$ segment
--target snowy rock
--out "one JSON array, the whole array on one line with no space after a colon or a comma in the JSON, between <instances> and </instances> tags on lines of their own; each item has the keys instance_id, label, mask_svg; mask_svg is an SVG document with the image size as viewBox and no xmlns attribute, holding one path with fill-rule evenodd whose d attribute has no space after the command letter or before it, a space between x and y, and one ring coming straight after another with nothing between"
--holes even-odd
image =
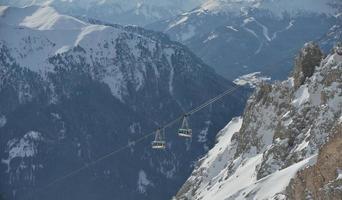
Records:
<instances>
[{"instance_id":1,"label":"snowy rock","mask_svg":"<svg viewBox=\"0 0 342 200\"><path fill-rule=\"evenodd\" d=\"M249 85L249 87L254 88L262 82L265 81L270 81L271 79L272 78L268 77L261 76L261 72L254 72L249 74L243 75L234 80L233 82L238 85Z\"/></svg>"},{"instance_id":2,"label":"snowy rock","mask_svg":"<svg viewBox=\"0 0 342 200\"><path fill-rule=\"evenodd\" d=\"M7 165L7 172L11 173L11 164L12 160L17 159L19 159L18 158L22 160L21 163L24 164L23 159L36 156L38 152L38 143L43 139L41 133L35 131L31 131L27 133L20 139L15 138L9 141L8 140L7 146L8 158L6 159L2 159L2 163L8 164Z\"/></svg>"},{"instance_id":3,"label":"snowy rock","mask_svg":"<svg viewBox=\"0 0 342 200\"><path fill-rule=\"evenodd\" d=\"M313 199L334 199L338 200L342 196L342 192L341 188L342 184L342 173L341 169L342 165L342 155L341 151L342 147L342 123L338 123L333 129L333 135L330 137L328 142L320 149L316 164L299 172L296 176L291 182L287 189L289 199L304 199L309 197Z\"/></svg>"},{"instance_id":4,"label":"snowy rock","mask_svg":"<svg viewBox=\"0 0 342 200\"><path fill-rule=\"evenodd\" d=\"M300 52L296 59L295 64L293 78L294 76L294 83L296 88L303 84L303 83L307 77L311 77L315 69L315 67L319 65L323 57L323 54L317 44L311 43L306 43L304 47Z\"/></svg>"},{"instance_id":5,"label":"snowy rock","mask_svg":"<svg viewBox=\"0 0 342 200\"><path fill-rule=\"evenodd\" d=\"M342 63L336 53L329 55L318 64L308 61L313 66L306 66L315 70L304 80L301 87L297 88L292 84L292 77L285 81L272 84L262 84L256 88L255 92L249 99L243 115L238 124L236 119L231 121L217 136L217 144L210 150L208 154L199 160L195 169L192 174L176 195L175 199L199 199L203 200L228 199L285 199L288 195L288 185L300 170L316 163L318 169L323 161L332 168L321 166L329 175L329 179L325 180L319 177L318 186L310 187L317 181L311 179L317 175L306 175L308 182L304 186L296 187L302 184L300 176L296 182L291 193L300 199L304 198L306 189L310 189L313 193L324 190L320 197L335 197L341 194L337 190L341 186L339 180L335 183L328 186L329 180L336 180L336 172L341 166L338 157L342 157L331 151L341 148L339 136L333 136L341 133L342 96ZM326 158L322 152L326 151L324 145L327 141L331 141L332 147L328 151L335 159ZM231 132L229 127L236 124L235 129ZM321 154L316 159L321 148Z\"/></svg>"}]
</instances>

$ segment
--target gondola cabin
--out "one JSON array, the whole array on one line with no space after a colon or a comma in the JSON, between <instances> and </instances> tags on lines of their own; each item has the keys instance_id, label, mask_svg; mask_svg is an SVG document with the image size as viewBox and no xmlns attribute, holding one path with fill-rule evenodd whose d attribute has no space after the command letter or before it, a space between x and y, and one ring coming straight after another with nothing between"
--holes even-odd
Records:
<instances>
[{"instance_id":1,"label":"gondola cabin","mask_svg":"<svg viewBox=\"0 0 342 200\"><path fill-rule=\"evenodd\" d=\"M192 136L192 129L190 129L188 121L188 115L184 115L181 128L178 131L178 135L182 137L184 137L191 138Z\"/></svg>"},{"instance_id":2,"label":"gondola cabin","mask_svg":"<svg viewBox=\"0 0 342 200\"><path fill-rule=\"evenodd\" d=\"M182 128L178 130L178 135L182 137L186 137L191 138L192 136L192 129L182 129Z\"/></svg>"},{"instance_id":3,"label":"gondola cabin","mask_svg":"<svg viewBox=\"0 0 342 200\"><path fill-rule=\"evenodd\" d=\"M155 149L165 149L166 147L165 141L152 141L152 148Z\"/></svg>"},{"instance_id":4,"label":"gondola cabin","mask_svg":"<svg viewBox=\"0 0 342 200\"><path fill-rule=\"evenodd\" d=\"M155 138L153 142L152 140L152 148L155 149L164 149L166 148L166 144L164 132L164 129L159 129L161 128L157 129L155 133Z\"/></svg>"}]
</instances>

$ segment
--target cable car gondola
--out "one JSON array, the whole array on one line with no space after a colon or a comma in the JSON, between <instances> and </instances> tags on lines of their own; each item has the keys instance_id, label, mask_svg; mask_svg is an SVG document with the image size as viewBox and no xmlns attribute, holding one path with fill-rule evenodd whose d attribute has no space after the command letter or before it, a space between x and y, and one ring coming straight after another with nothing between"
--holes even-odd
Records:
<instances>
[{"instance_id":1,"label":"cable car gondola","mask_svg":"<svg viewBox=\"0 0 342 200\"><path fill-rule=\"evenodd\" d=\"M152 140L152 148L155 149L164 149L166 148L166 144L164 132L164 129L162 129L158 128L155 133L155 138L153 142Z\"/></svg>"},{"instance_id":2,"label":"cable car gondola","mask_svg":"<svg viewBox=\"0 0 342 200\"><path fill-rule=\"evenodd\" d=\"M180 129L178 131L178 135L182 137L184 137L191 138L192 136L192 128L191 130L189 126L188 119L189 115L187 114L185 114L183 118L182 125Z\"/></svg>"}]
</instances>

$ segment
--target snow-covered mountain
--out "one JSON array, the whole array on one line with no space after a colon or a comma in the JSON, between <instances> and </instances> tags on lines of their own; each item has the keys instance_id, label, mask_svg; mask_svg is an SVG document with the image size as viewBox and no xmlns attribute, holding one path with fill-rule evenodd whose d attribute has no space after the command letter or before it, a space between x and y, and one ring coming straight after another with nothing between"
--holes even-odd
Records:
<instances>
[{"instance_id":1,"label":"snow-covered mountain","mask_svg":"<svg viewBox=\"0 0 342 200\"><path fill-rule=\"evenodd\" d=\"M305 42L316 40L322 44L325 41L327 32L333 27L340 30L340 26L335 26L341 23L339 18L341 11L337 9L342 6L340 1L332 0L214 0L208 0L196 9L182 14L176 17L146 26L148 28L165 32L173 39L181 42L189 47L194 53L200 57L220 74L231 80L233 80L239 76L259 71L271 77L285 79L291 68L289 68L295 54ZM331 49L334 42L330 42L322 46L327 50ZM278 66L279 70L269 70L269 68Z\"/></svg>"},{"instance_id":2,"label":"snow-covered mountain","mask_svg":"<svg viewBox=\"0 0 342 200\"><path fill-rule=\"evenodd\" d=\"M109 23L116 23L125 25L129 24L140 25L144 25L175 16L192 9L198 6L204 0L175 0L171 1L167 0L14 0L0 0L0 4L22 7L36 5L49 5L55 8L62 13L75 16L84 16L97 19Z\"/></svg>"},{"instance_id":3,"label":"snow-covered mountain","mask_svg":"<svg viewBox=\"0 0 342 200\"><path fill-rule=\"evenodd\" d=\"M203 200L240 199L339 199L342 195L341 187L342 183L341 177L342 161L341 144L342 124L342 55L333 52L322 60L323 55L319 48L312 43L307 43L297 57L293 76L284 81L273 84L260 84L253 95L249 99L243 115L234 119L223 129L218 133L217 142L207 155L200 159L192 174L177 194L176 199L199 199ZM292 181L298 171L309 166L313 166L304 170Z\"/></svg>"},{"instance_id":4,"label":"snow-covered mountain","mask_svg":"<svg viewBox=\"0 0 342 200\"><path fill-rule=\"evenodd\" d=\"M168 199L174 194L191 172L193 162L213 145L216 132L234 115L240 114L247 92L241 89L221 103L202 111L191 117L190 122L194 135L193 140L182 140L175 134L177 126L167 129L167 151L152 151L151 146L152 137L138 143L134 141L185 112L235 85L217 74L184 46L170 40L163 34L145 30L137 27L125 27L118 25L91 24L60 13L50 6L33 6L21 8L0 6L0 12L0 193L7 199L85 199ZM124 146L130 147L123 151L46 188L45 186L74 169L92 162L101 156Z\"/></svg>"}]
</instances>

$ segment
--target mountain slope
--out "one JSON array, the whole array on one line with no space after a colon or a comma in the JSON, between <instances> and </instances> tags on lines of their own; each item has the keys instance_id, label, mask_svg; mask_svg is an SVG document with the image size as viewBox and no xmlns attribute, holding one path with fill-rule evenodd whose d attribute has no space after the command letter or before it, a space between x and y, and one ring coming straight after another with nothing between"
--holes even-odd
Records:
<instances>
[{"instance_id":1,"label":"mountain slope","mask_svg":"<svg viewBox=\"0 0 342 200\"><path fill-rule=\"evenodd\" d=\"M54 8L47 6L32 6L24 8L1 7L0 30L0 152L1 159L0 170L0 187L5 199L119 199L166 199L172 196L190 173L193 161L213 145L216 131L232 116L241 112L247 92L241 89L226 99L225 103L218 104L191 117L190 122L194 132L193 140L182 140L175 134L176 126L167 129L167 151L152 151L151 146L152 137L135 144L136 139L181 115L185 111L235 85L218 75L185 47L178 43L170 41L165 35L135 27L109 26L89 23L58 13ZM83 170L46 188L45 186L75 169L91 163L104 154L118 149L127 146L125 150ZM44 18L39 17L41 13L50 13Z\"/></svg>"},{"instance_id":2,"label":"mountain slope","mask_svg":"<svg viewBox=\"0 0 342 200\"><path fill-rule=\"evenodd\" d=\"M339 137L341 125L342 111L342 56L335 53L329 55L321 61L313 59L322 54L316 45L309 43L302 50L296 60L295 72L302 75L297 77L296 73L286 81L276 83L272 85L262 83L248 101L242 118L236 118L229 123L226 128L219 132L216 145L198 163L192 174L176 195L176 199L286 199L288 194L306 196L302 187L313 188L310 183L302 185L301 178L297 179L292 187L294 191L288 193L286 189L292 179L299 170L316 163L318 152L326 142ZM329 159L328 168L323 165L317 166L325 169L325 173L330 173L330 180L336 179L336 172L342 167L339 162ZM341 184L337 182L331 185L330 191L337 191ZM330 149L341 148L340 144L332 141L333 145ZM310 74L304 73L312 68L314 72ZM322 156L320 154L317 164L321 163ZM314 193L318 190L310 190ZM330 193L331 197L335 193Z\"/></svg>"},{"instance_id":3,"label":"mountain slope","mask_svg":"<svg viewBox=\"0 0 342 200\"><path fill-rule=\"evenodd\" d=\"M244 0L208 0L196 9L182 14L174 18L155 23L147 26L147 28L165 32L173 39L181 42L186 45L197 55L202 58L205 62L214 67L217 72L227 78L232 80L242 75L260 71L268 76L278 79L285 79L291 69L289 67L296 51L306 42L312 40L322 41L329 29L340 23L336 13L340 13L338 6L342 7L340 2L332 0L305 1L287 0L252 0L248 1ZM329 42L324 49L330 50L333 42ZM277 65L279 70L269 70ZM331 6L327 3L334 3L338 4Z\"/></svg>"}]
</instances>

